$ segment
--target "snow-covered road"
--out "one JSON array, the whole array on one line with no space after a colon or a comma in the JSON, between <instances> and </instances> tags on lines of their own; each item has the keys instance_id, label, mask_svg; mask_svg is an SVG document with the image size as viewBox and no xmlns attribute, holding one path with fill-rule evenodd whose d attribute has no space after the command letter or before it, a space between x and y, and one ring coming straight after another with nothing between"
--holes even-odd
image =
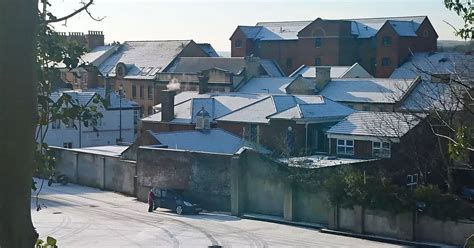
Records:
<instances>
[{"instance_id":1,"label":"snow-covered road","mask_svg":"<svg viewBox=\"0 0 474 248\"><path fill-rule=\"evenodd\" d=\"M204 214L189 216L178 216L166 210L159 209L153 213L147 213L147 204L135 200L135 198L82 186L70 184L66 186L55 185L43 187L39 200L42 210L37 213L35 204L36 198L32 197L32 214L33 222L41 237L52 236L58 239L58 247L207 247L211 245L220 245L226 247L395 247L399 246L321 233L316 230L271 223L242 219L222 214Z\"/></svg>"}]
</instances>

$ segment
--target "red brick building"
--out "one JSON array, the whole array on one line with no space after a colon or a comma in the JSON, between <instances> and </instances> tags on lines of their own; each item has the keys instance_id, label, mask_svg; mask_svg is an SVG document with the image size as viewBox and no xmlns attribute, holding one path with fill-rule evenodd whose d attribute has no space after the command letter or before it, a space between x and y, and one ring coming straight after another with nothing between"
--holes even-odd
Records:
<instances>
[{"instance_id":1,"label":"red brick building","mask_svg":"<svg viewBox=\"0 0 474 248\"><path fill-rule=\"evenodd\" d=\"M345 20L324 20L320 18L313 21L274 22L264 22L258 23L254 26L238 26L231 37L231 56L236 57L248 56L252 54L261 58L276 60L284 71L289 74L302 65L313 66L325 65L330 66L349 66L357 62L376 77L388 77L408 56L412 52L434 52L437 48L437 40L438 36L427 16L415 16L413 17L373 18Z\"/></svg>"}]
</instances>

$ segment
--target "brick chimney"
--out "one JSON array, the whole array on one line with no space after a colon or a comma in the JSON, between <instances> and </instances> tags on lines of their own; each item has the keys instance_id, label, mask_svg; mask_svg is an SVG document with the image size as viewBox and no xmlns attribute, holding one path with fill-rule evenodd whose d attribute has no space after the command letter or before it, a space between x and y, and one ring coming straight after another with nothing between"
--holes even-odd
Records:
<instances>
[{"instance_id":1,"label":"brick chimney","mask_svg":"<svg viewBox=\"0 0 474 248\"><path fill-rule=\"evenodd\" d=\"M86 35L87 47L92 50L93 49L99 46L104 46L104 35L102 31L88 31L88 34Z\"/></svg>"},{"instance_id":2,"label":"brick chimney","mask_svg":"<svg viewBox=\"0 0 474 248\"><path fill-rule=\"evenodd\" d=\"M327 85L327 83L331 81L330 73L331 69L331 67L323 66L316 66L315 69L315 78L316 88L319 92L320 91Z\"/></svg>"},{"instance_id":3,"label":"brick chimney","mask_svg":"<svg viewBox=\"0 0 474 248\"><path fill-rule=\"evenodd\" d=\"M245 67L246 75L247 79L261 75L260 74L260 70L261 62L259 57L256 57L252 55L248 56L247 56L244 58L245 62Z\"/></svg>"},{"instance_id":4,"label":"brick chimney","mask_svg":"<svg viewBox=\"0 0 474 248\"><path fill-rule=\"evenodd\" d=\"M161 98L161 121L164 122L169 122L173 120L174 118L174 98L176 94L176 90L163 90L160 92Z\"/></svg>"},{"instance_id":5,"label":"brick chimney","mask_svg":"<svg viewBox=\"0 0 474 248\"><path fill-rule=\"evenodd\" d=\"M208 84L209 78L208 76L200 75L198 76L199 84L199 94L204 94L208 92Z\"/></svg>"}]
</instances>

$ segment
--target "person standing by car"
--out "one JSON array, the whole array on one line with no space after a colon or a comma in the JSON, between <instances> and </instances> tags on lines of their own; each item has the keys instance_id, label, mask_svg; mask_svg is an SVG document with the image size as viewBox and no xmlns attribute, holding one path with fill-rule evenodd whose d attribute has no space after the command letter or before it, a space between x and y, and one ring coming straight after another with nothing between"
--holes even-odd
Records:
<instances>
[{"instance_id":1,"label":"person standing by car","mask_svg":"<svg viewBox=\"0 0 474 248\"><path fill-rule=\"evenodd\" d=\"M156 209L155 207L154 209L154 205L155 195L152 189L151 189L148 194L148 203L149 205L148 212L154 212L152 211Z\"/></svg>"}]
</instances>

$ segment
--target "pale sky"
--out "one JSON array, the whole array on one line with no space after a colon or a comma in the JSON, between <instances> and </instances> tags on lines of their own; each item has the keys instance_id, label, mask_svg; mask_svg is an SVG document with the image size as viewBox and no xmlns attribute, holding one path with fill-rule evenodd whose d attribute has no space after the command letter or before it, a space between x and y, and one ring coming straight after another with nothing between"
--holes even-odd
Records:
<instances>
[{"instance_id":1,"label":"pale sky","mask_svg":"<svg viewBox=\"0 0 474 248\"><path fill-rule=\"evenodd\" d=\"M462 26L462 19L452 12L444 8L443 0L293 0L285 1L281 0L188 0L94 0L95 4L91 8L92 15L106 18L100 22L92 21L86 13L80 14L67 21L67 26L61 23L55 25L57 31L76 32L86 32L90 30L104 31L106 42L136 40L192 39L198 43L203 42L211 43L217 51L230 51L230 43L229 38L238 25L254 25L258 22L265 21L313 20L319 17L329 19L340 19L373 17L427 15L437 31L441 40L459 39L453 35L453 29L444 22L444 20L458 27ZM80 7L79 0L49 0L52 4L51 11L58 17Z\"/></svg>"}]
</instances>

